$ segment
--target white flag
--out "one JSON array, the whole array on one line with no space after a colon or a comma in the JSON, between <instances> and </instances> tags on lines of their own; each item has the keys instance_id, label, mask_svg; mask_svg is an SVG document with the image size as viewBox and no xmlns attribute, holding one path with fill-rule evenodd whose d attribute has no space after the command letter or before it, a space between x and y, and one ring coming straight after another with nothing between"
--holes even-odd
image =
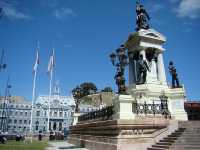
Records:
<instances>
[{"instance_id":1,"label":"white flag","mask_svg":"<svg viewBox=\"0 0 200 150\"><path fill-rule=\"evenodd\" d=\"M36 59L33 69L34 72L36 72L39 64L39 53L37 49L36 54Z\"/></svg>"},{"instance_id":2,"label":"white flag","mask_svg":"<svg viewBox=\"0 0 200 150\"><path fill-rule=\"evenodd\" d=\"M55 58L54 54L54 50L53 48L52 55L50 57L47 70L47 73L50 73L55 65Z\"/></svg>"}]
</instances>

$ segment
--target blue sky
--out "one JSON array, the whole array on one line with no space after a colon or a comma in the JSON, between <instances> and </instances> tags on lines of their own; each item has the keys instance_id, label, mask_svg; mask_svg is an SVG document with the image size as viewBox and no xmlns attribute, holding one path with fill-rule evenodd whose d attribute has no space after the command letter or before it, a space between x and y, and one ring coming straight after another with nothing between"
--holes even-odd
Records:
<instances>
[{"instance_id":1,"label":"blue sky","mask_svg":"<svg viewBox=\"0 0 200 150\"><path fill-rule=\"evenodd\" d=\"M38 76L36 86L37 95L44 95L49 93L49 79L46 73L49 58L53 46L55 50L56 64L54 81L59 81L62 94L69 95L72 88L85 81L90 81L95 83L100 90L106 86L110 86L116 89L115 83L113 78L115 71L109 60L109 54L117 48L127 39L129 34L135 30L135 0L38 0L0 0L0 5L4 10L4 16L0 21L0 49L4 49L6 53L6 61L9 67L4 71L0 73L0 93L3 95L7 77L10 76L12 87L11 95L19 95L24 96L28 99L31 99L32 91L32 83L33 77L32 70L35 59L35 50L37 46L37 39L40 43L40 64L38 70ZM149 13L151 17L151 27L162 33L167 37L167 41L165 45L166 51L164 55L166 69L170 60L174 61L178 71L181 82L185 85L188 99L200 99L199 95L200 83L200 64L199 60L200 52L200 16L200 0L142 0L142 2ZM167 70L168 81L171 80Z\"/></svg>"}]
</instances>

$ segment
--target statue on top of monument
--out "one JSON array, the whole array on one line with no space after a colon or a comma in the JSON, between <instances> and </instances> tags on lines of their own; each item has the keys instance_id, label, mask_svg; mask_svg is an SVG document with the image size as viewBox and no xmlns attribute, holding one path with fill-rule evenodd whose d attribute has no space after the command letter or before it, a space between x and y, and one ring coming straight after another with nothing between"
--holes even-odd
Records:
<instances>
[{"instance_id":1,"label":"statue on top of monument","mask_svg":"<svg viewBox=\"0 0 200 150\"><path fill-rule=\"evenodd\" d=\"M136 2L136 16L137 14L136 19L136 24L137 26L136 31L139 31L141 29L149 29L150 27L148 22L150 19L150 17L146 11L143 5L140 4L139 0Z\"/></svg>"},{"instance_id":2,"label":"statue on top of monument","mask_svg":"<svg viewBox=\"0 0 200 150\"><path fill-rule=\"evenodd\" d=\"M139 55L138 66L138 75L137 80L138 78L137 83L138 84L144 84L146 81L147 71L150 71L149 67L146 61L146 60L143 59L143 55Z\"/></svg>"},{"instance_id":3,"label":"statue on top of monument","mask_svg":"<svg viewBox=\"0 0 200 150\"><path fill-rule=\"evenodd\" d=\"M172 77L172 88L179 88L180 86L177 72L173 62L171 60L169 63L169 68L168 66L169 70L169 71ZM175 84L176 82L176 86Z\"/></svg>"}]
</instances>

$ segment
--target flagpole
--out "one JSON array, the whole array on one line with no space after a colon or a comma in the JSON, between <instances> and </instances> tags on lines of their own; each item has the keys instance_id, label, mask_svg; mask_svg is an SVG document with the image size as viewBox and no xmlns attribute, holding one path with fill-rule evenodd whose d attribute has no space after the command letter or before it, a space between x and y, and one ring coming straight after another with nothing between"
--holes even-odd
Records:
<instances>
[{"instance_id":1,"label":"flagpole","mask_svg":"<svg viewBox=\"0 0 200 150\"><path fill-rule=\"evenodd\" d=\"M34 73L33 85L32 98L31 112L31 118L30 122L31 120L30 125L30 132L32 135L32 130L33 116L33 107L35 99L35 87L37 72L37 70L35 70Z\"/></svg>"},{"instance_id":2,"label":"flagpole","mask_svg":"<svg viewBox=\"0 0 200 150\"><path fill-rule=\"evenodd\" d=\"M50 126L50 103L52 92L52 78L53 72L53 68L51 68L50 73L50 81L49 85L50 83L49 92L49 102L48 106L49 104L48 109L48 118L47 127L47 131L49 134Z\"/></svg>"},{"instance_id":3,"label":"flagpole","mask_svg":"<svg viewBox=\"0 0 200 150\"><path fill-rule=\"evenodd\" d=\"M35 98L35 93L36 81L37 73L37 69L39 62L39 56L38 52L39 48L39 41L37 41L37 49L36 53L37 51L36 56L36 61L34 65L33 71L34 71L33 86L32 93L32 97L31 112L30 127L30 132L32 136L33 130L32 132L33 117L33 110Z\"/></svg>"}]
</instances>

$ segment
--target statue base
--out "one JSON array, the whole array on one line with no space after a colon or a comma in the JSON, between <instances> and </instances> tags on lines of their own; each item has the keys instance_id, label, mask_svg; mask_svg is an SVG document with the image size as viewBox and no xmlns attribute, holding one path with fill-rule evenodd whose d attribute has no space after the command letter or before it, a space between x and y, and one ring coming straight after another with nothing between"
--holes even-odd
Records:
<instances>
[{"instance_id":1,"label":"statue base","mask_svg":"<svg viewBox=\"0 0 200 150\"><path fill-rule=\"evenodd\" d=\"M141 118L133 120L120 119L116 120L99 121L91 122L86 122L82 123L80 122L76 125L70 127L70 134L68 138L68 142L92 150L143 150L159 141L159 140L175 131L178 127L178 122L174 120L169 120L162 118L151 118Z\"/></svg>"},{"instance_id":2,"label":"statue base","mask_svg":"<svg viewBox=\"0 0 200 150\"><path fill-rule=\"evenodd\" d=\"M171 114L172 119L186 121L188 120L187 114L185 110L184 109L185 95L185 91L183 86L179 88L171 88L166 85L158 84L143 84L139 85L136 85L130 86L128 92L133 96L131 97L137 101L137 103L141 103L143 104L145 103L150 104L154 103L156 104L160 104L161 102L160 96L164 94L164 95L168 97L167 101L168 105L168 108Z\"/></svg>"}]
</instances>

